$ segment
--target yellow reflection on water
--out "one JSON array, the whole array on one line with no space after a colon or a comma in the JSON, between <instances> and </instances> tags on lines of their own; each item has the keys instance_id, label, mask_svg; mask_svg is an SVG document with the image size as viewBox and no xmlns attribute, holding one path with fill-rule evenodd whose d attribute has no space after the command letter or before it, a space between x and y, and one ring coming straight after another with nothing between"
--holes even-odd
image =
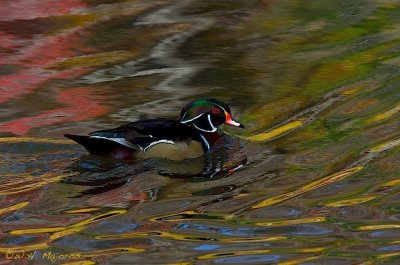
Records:
<instances>
[{"instance_id":1,"label":"yellow reflection on water","mask_svg":"<svg viewBox=\"0 0 400 265\"><path fill-rule=\"evenodd\" d=\"M79 213L86 213L100 210L100 208L98 208L92 207L94 208L87 208L79 209L75 209L64 211L64 213L74 214Z\"/></svg>"},{"instance_id":2,"label":"yellow reflection on water","mask_svg":"<svg viewBox=\"0 0 400 265\"><path fill-rule=\"evenodd\" d=\"M36 244L22 246L14 247L0 247L0 251L1 253L14 252L33 251L34 250L45 249L49 246L48 245L47 243L40 243Z\"/></svg>"},{"instance_id":3,"label":"yellow reflection on water","mask_svg":"<svg viewBox=\"0 0 400 265\"><path fill-rule=\"evenodd\" d=\"M395 179L390 181L389 181L382 184L381 186L385 187L389 187L396 186L400 184L400 179Z\"/></svg>"},{"instance_id":4,"label":"yellow reflection on water","mask_svg":"<svg viewBox=\"0 0 400 265\"><path fill-rule=\"evenodd\" d=\"M231 257L238 256L251 255L264 254L271 253L271 250L267 249L264 249L260 250L244 250L240 251L224 252L213 253L201 255L196 258L199 260L205 260L217 258L222 257ZM303 248L290 250L291 252L296 253L315 253L322 252L327 248ZM283 251L278 250L274 250L274 253L278 253ZM286 249L285 252L287 251ZM292 263L295 264L297 263Z\"/></svg>"},{"instance_id":5,"label":"yellow reflection on water","mask_svg":"<svg viewBox=\"0 0 400 265\"><path fill-rule=\"evenodd\" d=\"M300 264L304 262L313 260L322 257L320 256L311 256L313 257L309 257L297 259L289 261L283 262L278 263L278 265L295 265Z\"/></svg>"},{"instance_id":6,"label":"yellow reflection on water","mask_svg":"<svg viewBox=\"0 0 400 265\"><path fill-rule=\"evenodd\" d=\"M46 138L32 137L0 137L0 143L19 143L24 142L43 143L62 144L75 144L75 143L69 140L57 139Z\"/></svg>"},{"instance_id":7,"label":"yellow reflection on water","mask_svg":"<svg viewBox=\"0 0 400 265\"><path fill-rule=\"evenodd\" d=\"M363 169L362 165L352 168L346 169L334 174L328 176L298 188L297 190L269 198L253 206L252 205L252 209L260 208L272 205L292 198L310 191L321 187L338 181L342 179Z\"/></svg>"},{"instance_id":8,"label":"yellow reflection on water","mask_svg":"<svg viewBox=\"0 0 400 265\"><path fill-rule=\"evenodd\" d=\"M73 226L71 227L63 228L61 231L53 233L50 237L50 240L54 240L70 235L75 234L85 229L87 227L83 226Z\"/></svg>"},{"instance_id":9,"label":"yellow reflection on water","mask_svg":"<svg viewBox=\"0 0 400 265\"><path fill-rule=\"evenodd\" d=\"M390 253L378 255L377 258L378 259L385 259L395 257L400 255L400 252L393 252L395 253Z\"/></svg>"},{"instance_id":10,"label":"yellow reflection on water","mask_svg":"<svg viewBox=\"0 0 400 265\"><path fill-rule=\"evenodd\" d=\"M26 175L22 176L22 179L5 185L10 186L16 186L14 187L8 188L3 191L0 191L0 195L8 195L21 193L36 189L45 186L54 182L57 182L66 177L73 175L72 173L68 174L54 175L54 173L50 173L46 174L43 174L40 179L37 179L31 175ZM20 184L18 183L24 183L24 185L17 185L15 184Z\"/></svg>"},{"instance_id":11,"label":"yellow reflection on water","mask_svg":"<svg viewBox=\"0 0 400 265\"><path fill-rule=\"evenodd\" d=\"M208 219L210 218L214 219L225 220L229 220L234 218L237 217L233 214L214 213L210 213L204 214L189 210L190 211L186 211L170 214L161 215L147 219L152 222L153 222L161 220L169 222L177 222L189 219L191 220L198 219L204 219L204 217ZM179 217L180 215L180 218L174 218L175 216Z\"/></svg>"},{"instance_id":12,"label":"yellow reflection on water","mask_svg":"<svg viewBox=\"0 0 400 265\"><path fill-rule=\"evenodd\" d=\"M376 115L371 118L370 118L369 122L376 122L388 119L393 116L400 112L400 104L399 104L394 107L382 113Z\"/></svg>"},{"instance_id":13,"label":"yellow reflection on water","mask_svg":"<svg viewBox=\"0 0 400 265\"><path fill-rule=\"evenodd\" d=\"M290 220L273 221L263 222L258 222L254 223L254 225L261 226L269 226L273 227L282 226L292 225L308 223L313 223L324 222L326 221L326 217L320 216L322 217L315 217L301 218Z\"/></svg>"},{"instance_id":14,"label":"yellow reflection on water","mask_svg":"<svg viewBox=\"0 0 400 265\"><path fill-rule=\"evenodd\" d=\"M83 257L96 257L104 255L120 254L129 253L134 253L143 252L146 250L142 248L126 247L122 247L118 248L112 248L95 251L78 253Z\"/></svg>"},{"instance_id":15,"label":"yellow reflection on water","mask_svg":"<svg viewBox=\"0 0 400 265\"><path fill-rule=\"evenodd\" d=\"M325 250L327 248L323 247L317 247L313 248L301 248L294 250L294 252L299 253L308 253L321 252Z\"/></svg>"},{"instance_id":16,"label":"yellow reflection on water","mask_svg":"<svg viewBox=\"0 0 400 265\"><path fill-rule=\"evenodd\" d=\"M376 225L370 225L360 226L356 229L358 230L363 231L375 230L386 229L395 229L400 228L400 224L378 224Z\"/></svg>"},{"instance_id":17,"label":"yellow reflection on water","mask_svg":"<svg viewBox=\"0 0 400 265\"><path fill-rule=\"evenodd\" d=\"M32 234L47 233L51 233L60 231L66 228L64 227L48 227L46 228L40 228L24 229L12 230L8 232L9 234L14 235L21 235Z\"/></svg>"},{"instance_id":18,"label":"yellow reflection on water","mask_svg":"<svg viewBox=\"0 0 400 265\"><path fill-rule=\"evenodd\" d=\"M92 54L75 57L58 62L57 62L51 67L58 68L70 68L80 66L84 66L88 67L99 66L106 64L114 64L134 57L137 55L135 52L121 51L112 51L108 52Z\"/></svg>"},{"instance_id":19,"label":"yellow reflection on water","mask_svg":"<svg viewBox=\"0 0 400 265\"><path fill-rule=\"evenodd\" d=\"M122 214L127 213L127 210L123 209L117 209L119 210L114 210L110 211L97 215L85 220L81 221L70 226L71 227L83 226L97 221L102 220L106 218L109 218L113 216Z\"/></svg>"},{"instance_id":20,"label":"yellow reflection on water","mask_svg":"<svg viewBox=\"0 0 400 265\"><path fill-rule=\"evenodd\" d=\"M359 82L358 84L354 86L351 86L340 93L342 94L340 95L349 96L353 95L361 91L365 88L366 82L361 82L361 85Z\"/></svg>"},{"instance_id":21,"label":"yellow reflection on water","mask_svg":"<svg viewBox=\"0 0 400 265\"><path fill-rule=\"evenodd\" d=\"M79 261L73 262L63 263L59 265L92 265L97 264L97 263L93 261L88 260L86 261Z\"/></svg>"},{"instance_id":22,"label":"yellow reflection on water","mask_svg":"<svg viewBox=\"0 0 400 265\"><path fill-rule=\"evenodd\" d=\"M335 201L324 205L331 207L336 207L349 206L359 204L370 201L376 198L378 196L369 196L365 197L355 198L350 199Z\"/></svg>"},{"instance_id":23,"label":"yellow reflection on water","mask_svg":"<svg viewBox=\"0 0 400 265\"><path fill-rule=\"evenodd\" d=\"M396 140L386 142L375 147L370 149L369 151L372 152L377 153L382 152L397 146L400 145L400 139L394 139Z\"/></svg>"},{"instance_id":24,"label":"yellow reflection on water","mask_svg":"<svg viewBox=\"0 0 400 265\"><path fill-rule=\"evenodd\" d=\"M5 208L0 208L0 214L1 214L14 211L23 208L29 204L29 202L21 202L23 203L19 203Z\"/></svg>"},{"instance_id":25,"label":"yellow reflection on water","mask_svg":"<svg viewBox=\"0 0 400 265\"><path fill-rule=\"evenodd\" d=\"M271 253L271 251L267 249L262 249L264 250L247 250L231 252L224 252L207 254L201 255L196 258L199 260L205 260L212 259L220 257L230 257L247 255L264 254Z\"/></svg>"},{"instance_id":26,"label":"yellow reflection on water","mask_svg":"<svg viewBox=\"0 0 400 265\"><path fill-rule=\"evenodd\" d=\"M303 125L305 121L301 120L295 120L290 122L266 132L255 135L249 136L243 138L252 141L265 141L271 139L287 132L291 130L293 130Z\"/></svg>"}]
</instances>

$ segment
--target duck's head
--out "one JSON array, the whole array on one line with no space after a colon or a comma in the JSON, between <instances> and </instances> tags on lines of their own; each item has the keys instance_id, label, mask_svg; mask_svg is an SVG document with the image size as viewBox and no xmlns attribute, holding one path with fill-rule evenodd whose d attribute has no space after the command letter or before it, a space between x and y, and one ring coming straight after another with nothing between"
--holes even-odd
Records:
<instances>
[{"instance_id":1,"label":"duck's head","mask_svg":"<svg viewBox=\"0 0 400 265\"><path fill-rule=\"evenodd\" d=\"M193 126L197 129L204 132L213 132L217 131L218 126L224 124L236 127L244 128L244 126L232 118L230 109L228 105L222 101L216 99L207 98L195 100L187 104L182 110L180 116L180 122L185 124L189 124Z\"/></svg>"}]
</instances>

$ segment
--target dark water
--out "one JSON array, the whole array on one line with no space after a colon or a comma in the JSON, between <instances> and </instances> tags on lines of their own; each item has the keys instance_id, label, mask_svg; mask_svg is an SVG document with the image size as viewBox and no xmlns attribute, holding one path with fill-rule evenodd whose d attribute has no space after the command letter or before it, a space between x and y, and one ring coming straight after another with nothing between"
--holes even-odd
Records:
<instances>
[{"instance_id":1,"label":"dark water","mask_svg":"<svg viewBox=\"0 0 400 265\"><path fill-rule=\"evenodd\" d=\"M304 1L299 0L221 1L145 1L73 0L65 1L35 0L3 0L0 9L0 264L308 264L400 264L400 118L400 2L392 0ZM198 97L215 97L229 102L236 117L247 126L245 131L222 128L241 142L230 145L226 153L186 162L152 161L125 163L86 155L83 149L62 137L63 133L86 133L142 118L159 117L175 118L185 103ZM247 157L247 163L231 175L228 170L245 163Z\"/></svg>"}]
</instances>

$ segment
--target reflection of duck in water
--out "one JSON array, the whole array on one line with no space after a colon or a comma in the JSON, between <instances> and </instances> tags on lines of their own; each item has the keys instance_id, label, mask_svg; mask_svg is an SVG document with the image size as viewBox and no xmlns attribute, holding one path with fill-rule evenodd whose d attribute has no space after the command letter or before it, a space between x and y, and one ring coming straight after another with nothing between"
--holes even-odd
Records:
<instances>
[{"instance_id":1,"label":"reflection of duck in water","mask_svg":"<svg viewBox=\"0 0 400 265\"><path fill-rule=\"evenodd\" d=\"M218 126L225 124L237 127L244 128L244 126L232 118L229 106L225 103L219 100L206 98L195 100L187 104L182 110L178 120L154 119L142 120L126 124L113 129L96 131L84 136L67 134L65 136L75 141L85 147L90 153L98 155L106 155L117 159L158 158L165 158L171 160L182 160L192 158L199 157L206 153L224 145L224 135L218 130Z\"/></svg>"}]
</instances>

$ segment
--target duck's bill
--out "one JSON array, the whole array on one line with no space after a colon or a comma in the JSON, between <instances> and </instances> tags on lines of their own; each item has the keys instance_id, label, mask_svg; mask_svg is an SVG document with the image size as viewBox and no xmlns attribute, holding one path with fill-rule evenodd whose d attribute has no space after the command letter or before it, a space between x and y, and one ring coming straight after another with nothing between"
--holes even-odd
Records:
<instances>
[{"instance_id":1,"label":"duck's bill","mask_svg":"<svg viewBox=\"0 0 400 265\"><path fill-rule=\"evenodd\" d=\"M232 118L230 114L226 112L225 113L226 117L225 124L228 125L241 128L244 128L244 125L243 125Z\"/></svg>"}]
</instances>

